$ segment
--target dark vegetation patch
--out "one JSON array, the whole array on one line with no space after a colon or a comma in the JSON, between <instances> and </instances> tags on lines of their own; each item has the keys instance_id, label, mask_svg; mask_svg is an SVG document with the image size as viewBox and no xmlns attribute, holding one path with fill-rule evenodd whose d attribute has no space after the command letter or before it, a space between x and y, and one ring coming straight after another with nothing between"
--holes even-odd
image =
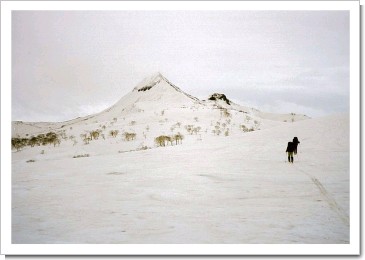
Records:
<instances>
[{"instance_id":1,"label":"dark vegetation patch","mask_svg":"<svg viewBox=\"0 0 365 260\"><path fill-rule=\"evenodd\" d=\"M61 141L59 135L53 132L49 132L45 134L39 134L36 136L32 136L29 138L25 138L15 137L11 139L11 141L12 149L16 149L18 151L22 149L23 147L27 146L31 146L31 147L43 145L44 146L49 144L53 144L54 146L59 145Z\"/></svg>"},{"instance_id":2,"label":"dark vegetation patch","mask_svg":"<svg viewBox=\"0 0 365 260\"><path fill-rule=\"evenodd\" d=\"M87 157L91 156L88 154L84 154L80 155L76 155L72 157L74 158L78 158Z\"/></svg>"}]
</instances>

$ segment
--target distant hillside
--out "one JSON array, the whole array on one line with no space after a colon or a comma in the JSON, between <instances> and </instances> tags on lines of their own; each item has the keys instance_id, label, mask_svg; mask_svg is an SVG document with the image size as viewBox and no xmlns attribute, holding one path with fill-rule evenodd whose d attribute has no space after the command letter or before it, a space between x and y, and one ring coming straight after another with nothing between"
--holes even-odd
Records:
<instances>
[{"instance_id":1,"label":"distant hillside","mask_svg":"<svg viewBox=\"0 0 365 260\"><path fill-rule=\"evenodd\" d=\"M110 124L116 120L120 121L136 121L140 124L143 122L150 124L159 122L159 118L153 119L155 115L165 111L173 111L175 120L183 119L190 120L189 124L195 123L195 117L218 120L220 114L219 110L226 109L233 117L249 118L260 123L262 126L267 125L273 125L273 123L264 124L265 120L285 122L292 122L309 118L304 115L299 115L291 113L285 114L280 114L266 113L253 108L246 107L236 104L223 94L216 93L212 95L206 100L201 100L183 91L168 80L160 73L156 73L140 82L131 92L121 98L116 104L105 110L95 114L83 117L76 118L68 121L55 123L51 122L26 122L16 121L12 122L12 137L24 137L38 134L50 131L58 132L75 128L80 132L83 128L86 131L99 125Z\"/></svg>"}]
</instances>

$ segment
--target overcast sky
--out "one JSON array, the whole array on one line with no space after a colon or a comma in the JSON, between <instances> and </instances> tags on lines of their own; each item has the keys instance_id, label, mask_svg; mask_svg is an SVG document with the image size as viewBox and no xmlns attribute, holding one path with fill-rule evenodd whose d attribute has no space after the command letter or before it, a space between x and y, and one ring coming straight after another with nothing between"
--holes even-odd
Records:
<instances>
[{"instance_id":1,"label":"overcast sky","mask_svg":"<svg viewBox=\"0 0 365 260\"><path fill-rule=\"evenodd\" d=\"M12 11L12 120L35 121L62 121L98 112L112 105L129 92L144 78L158 71L184 91L204 100L214 92L224 93L230 99L242 105L251 106L267 112L284 113L293 112L315 117L341 112L349 112L349 11L344 11L86 11Z\"/></svg>"}]
</instances>

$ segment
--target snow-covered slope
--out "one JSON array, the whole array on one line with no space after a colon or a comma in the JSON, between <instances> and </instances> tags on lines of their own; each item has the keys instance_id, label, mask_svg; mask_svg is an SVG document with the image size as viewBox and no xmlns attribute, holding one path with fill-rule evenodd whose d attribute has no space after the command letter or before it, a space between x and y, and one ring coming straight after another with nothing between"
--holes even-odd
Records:
<instances>
[{"instance_id":1,"label":"snow-covered slope","mask_svg":"<svg viewBox=\"0 0 365 260\"><path fill-rule=\"evenodd\" d=\"M349 243L349 115L334 116L278 125L258 131L246 132L232 130L228 136L222 134L218 136L203 131L199 134L187 135L182 144L159 147L155 145L146 150L134 150L144 138L127 142L118 137L95 140L86 145L82 144L74 145L69 141L63 140L60 146L42 146L28 147L18 152L13 151L12 162L12 235L13 243L256 243L301 243L316 244ZM286 163L285 145L296 135L301 141L294 164ZM152 128L144 133L148 136L154 136L163 130ZM227 123L227 118L222 117L220 124ZM165 116L174 110L164 112Z\"/></svg>"},{"instance_id":2,"label":"snow-covered slope","mask_svg":"<svg viewBox=\"0 0 365 260\"><path fill-rule=\"evenodd\" d=\"M274 121L287 122L291 122L309 119L309 117L305 115L292 113L282 114L264 112L254 108L244 106L237 104L230 100L223 94L217 93L213 93L205 102L214 106L228 109L229 110L234 110L258 117L260 119L265 119Z\"/></svg>"},{"instance_id":3,"label":"snow-covered slope","mask_svg":"<svg viewBox=\"0 0 365 260\"><path fill-rule=\"evenodd\" d=\"M304 119L308 119L308 117L301 115L290 114L280 115L265 113L255 109L246 107L220 99L202 101L186 93L172 83L159 73L145 79L140 83L130 92L119 100L116 104L107 109L96 114L63 122L53 123L17 122L12 122L12 137L25 137L45 133L50 131L61 132L67 130L70 135L78 136L84 131L88 131L112 124L118 125L119 129L134 120L139 125L144 124L144 128L151 124L158 124L163 120L185 120L188 125L196 124L196 118L208 118L204 124L212 124L212 121L219 121L222 116L222 112L224 109L230 113L231 121L237 124L245 124L243 119L257 123L251 124L246 122L246 127L258 129L260 124L260 129L277 125L283 122L291 122ZM158 115L165 117L162 118L156 117ZM213 126L209 131L215 130ZM164 116L166 111L169 116Z\"/></svg>"}]
</instances>

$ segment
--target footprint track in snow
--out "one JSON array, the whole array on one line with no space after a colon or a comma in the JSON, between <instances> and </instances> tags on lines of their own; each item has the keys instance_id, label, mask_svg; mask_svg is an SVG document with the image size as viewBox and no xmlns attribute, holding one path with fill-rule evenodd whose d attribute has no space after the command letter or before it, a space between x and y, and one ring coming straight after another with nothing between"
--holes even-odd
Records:
<instances>
[{"instance_id":1,"label":"footprint track in snow","mask_svg":"<svg viewBox=\"0 0 365 260\"><path fill-rule=\"evenodd\" d=\"M307 172L301 169L297 168L298 170L308 176L315 185L319 190L322 196L328 204L332 210L334 210L343 222L345 224L348 226L349 226L349 218L345 211L340 207L336 201L328 192L320 181L316 178Z\"/></svg>"}]
</instances>

